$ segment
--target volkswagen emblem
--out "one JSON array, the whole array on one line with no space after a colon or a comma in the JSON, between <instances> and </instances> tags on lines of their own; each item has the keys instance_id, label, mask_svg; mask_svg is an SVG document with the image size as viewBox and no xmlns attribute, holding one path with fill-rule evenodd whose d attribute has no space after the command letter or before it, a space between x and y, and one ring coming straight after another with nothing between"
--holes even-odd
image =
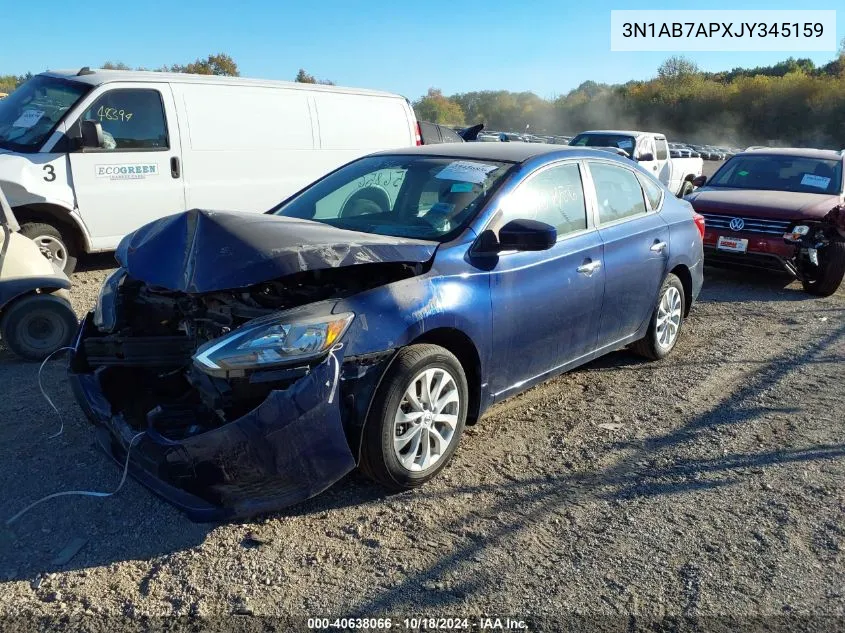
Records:
<instances>
[{"instance_id":1,"label":"volkswagen emblem","mask_svg":"<svg viewBox=\"0 0 845 633\"><path fill-rule=\"evenodd\" d=\"M741 231L744 227L744 220L741 218L732 218L729 225L731 230L736 231Z\"/></svg>"}]
</instances>

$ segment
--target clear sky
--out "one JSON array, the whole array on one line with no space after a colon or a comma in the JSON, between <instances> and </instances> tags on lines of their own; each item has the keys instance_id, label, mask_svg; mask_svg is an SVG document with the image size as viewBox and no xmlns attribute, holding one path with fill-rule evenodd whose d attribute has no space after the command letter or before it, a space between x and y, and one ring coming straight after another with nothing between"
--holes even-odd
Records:
<instances>
[{"instance_id":1,"label":"clear sky","mask_svg":"<svg viewBox=\"0 0 845 633\"><path fill-rule=\"evenodd\" d=\"M587 79L610 83L649 78L668 53L610 53L610 9L696 8L682 2L603 0L429 0L425 2L332 0L206 0L202 2L174 0L126 0L122 2L32 1L0 0L0 74L100 65L106 60L147 67L189 62L212 53L226 52L236 60L243 76L292 80L299 68L342 85L389 90L415 99L433 85L447 94L484 89L532 90L543 98L563 94ZM791 56L812 58L817 63L828 62L836 53L687 53L705 71L769 64ZM697 9L837 9L837 42L845 35L845 4L840 0L814 0L809 7L795 0L711 0Z\"/></svg>"}]
</instances>

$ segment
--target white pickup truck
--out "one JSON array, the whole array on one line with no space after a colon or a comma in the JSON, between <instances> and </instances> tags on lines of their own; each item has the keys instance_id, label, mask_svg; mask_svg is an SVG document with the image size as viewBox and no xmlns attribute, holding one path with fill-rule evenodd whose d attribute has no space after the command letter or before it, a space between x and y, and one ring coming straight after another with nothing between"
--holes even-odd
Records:
<instances>
[{"instance_id":1,"label":"white pickup truck","mask_svg":"<svg viewBox=\"0 0 845 633\"><path fill-rule=\"evenodd\" d=\"M670 158L668 143L665 134L637 131L603 130L594 130L580 133L571 140L568 145L594 147L613 147L623 150L642 167L650 171L678 197L683 197L693 191L692 181L702 174L703 162L702 158Z\"/></svg>"}]
</instances>

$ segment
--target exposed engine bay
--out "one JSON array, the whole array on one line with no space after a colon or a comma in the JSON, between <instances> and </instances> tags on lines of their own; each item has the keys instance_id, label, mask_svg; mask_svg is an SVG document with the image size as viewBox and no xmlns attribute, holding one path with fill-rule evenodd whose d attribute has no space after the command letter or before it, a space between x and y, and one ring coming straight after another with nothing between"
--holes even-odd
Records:
<instances>
[{"instance_id":1,"label":"exposed engine bay","mask_svg":"<svg viewBox=\"0 0 845 633\"><path fill-rule=\"evenodd\" d=\"M79 405L95 426L98 445L137 479L197 520L248 516L297 503L326 489L354 468L360 432L376 387L394 352L391 335L373 335L364 312L355 315L350 306L370 305L374 316L395 298L385 287L429 271L438 243L341 229L323 223L271 215L194 209L154 221L123 238L115 256L121 266L104 281L95 309L83 319L72 350L68 377Z\"/></svg>"},{"instance_id":2,"label":"exposed engine bay","mask_svg":"<svg viewBox=\"0 0 845 633\"><path fill-rule=\"evenodd\" d=\"M234 372L226 379L211 376L193 366L192 355L204 344L225 335L252 320L307 304L330 299L338 299L421 273L421 264L379 263L352 267L307 271L240 289L195 295L152 287L128 276L124 279L115 302L115 322L110 332L101 332L90 323L81 341L87 369L97 372L102 389L114 412L118 412L133 429L153 431L170 440L179 440L210 430L248 413L261 403L272 390L281 389L308 374L315 361L264 370Z\"/></svg>"}]
</instances>

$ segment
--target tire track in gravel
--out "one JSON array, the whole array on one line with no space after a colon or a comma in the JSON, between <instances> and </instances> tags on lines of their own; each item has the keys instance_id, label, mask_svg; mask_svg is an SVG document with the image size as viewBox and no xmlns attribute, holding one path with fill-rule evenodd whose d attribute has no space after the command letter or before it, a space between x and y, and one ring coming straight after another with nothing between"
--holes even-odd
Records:
<instances>
[{"instance_id":1,"label":"tire track in gravel","mask_svg":"<svg viewBox=\"0 0 845 633\"><path fill-rule=\"evenodd\" d=\"M845 613L845 536L842 531L845 411L842 401L845 295L811 300L793 285L710 270L703 295L674 354L663 362L646 364L625 351L612 354L492 408L476 427L469 427L454 461L439 479L414 492L388 496L356 474L301 506L251 521L197 528L133 483L109 503L58 504L28 518L20 528L11 579L0 584L0 613L27 611L50 617L90 612L99 617L230 613L246 604L258 614L348 615L493 613L619 615L623 626L631 615L734 613ZM23 394L19 404L1 403L0 449L23 474L37 462L43 470L40 479L1 469L0 477L16 506L59 485L114 480L115 470L87 446L88 430L67 393L58 398L71 419L61 450L45 450L30 430L52 424L46 406L30 397L34 368L3 365L1 375ZM63 533L84 532L91 541L69 567L50 567L49 559L64 544ZM75 304L85 309L96 297L97 270L90 284L77 284ZM29 583L41 570L50 571L35 590ZM597 426L608 422L622 425L612 432Z\"/></svg>"}]
</instances>

